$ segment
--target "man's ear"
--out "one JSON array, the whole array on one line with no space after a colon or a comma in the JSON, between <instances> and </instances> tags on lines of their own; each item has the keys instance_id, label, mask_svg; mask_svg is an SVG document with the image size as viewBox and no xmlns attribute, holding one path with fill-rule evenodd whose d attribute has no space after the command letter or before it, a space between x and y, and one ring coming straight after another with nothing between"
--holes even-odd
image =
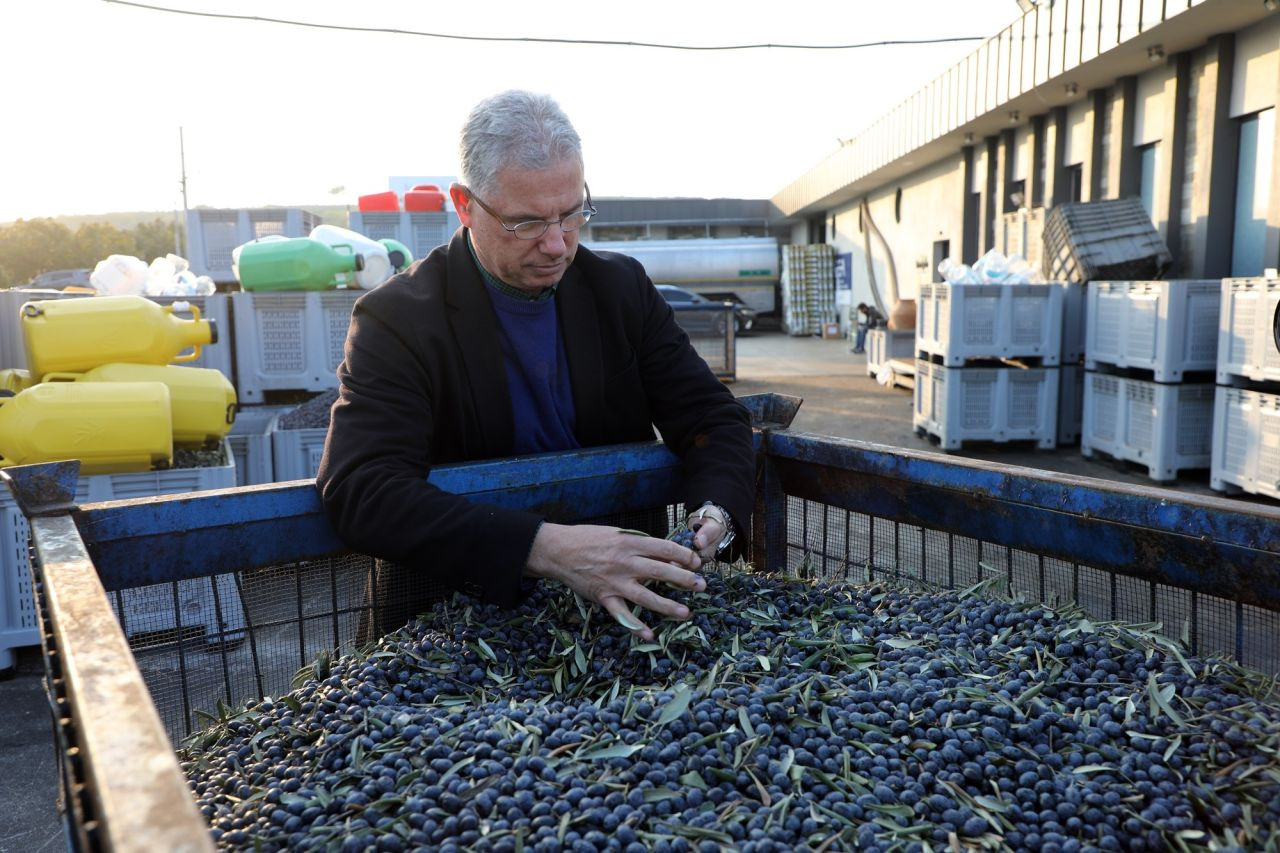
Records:
<instances>
[{"instance_id":1,"label":"man's ear","mask_svg":"<svg viewBox=\"0 0 1280 853\"><path fill-rule=\"evenodd\" d=\"M449 190L449 194L462 225L469 228L471 227L470 202L470 198L463 186L455 182L450 185Z\"/></svg>"}]
</instances>

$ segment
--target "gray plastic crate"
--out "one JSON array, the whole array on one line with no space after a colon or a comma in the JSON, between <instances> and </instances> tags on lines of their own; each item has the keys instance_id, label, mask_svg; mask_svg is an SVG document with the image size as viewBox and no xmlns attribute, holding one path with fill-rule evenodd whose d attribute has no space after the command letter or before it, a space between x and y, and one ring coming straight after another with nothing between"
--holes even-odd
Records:
<instances>
[{"instance_id":1,"label":"gray plastic crate","mask_svg":"<svg viewBox=\"0 0 1280 853\"><path fill-rule=\"evenodd\" d=\"M303 479L314 479L318 471L327 432L327 428L280 429L277 422L278 417L272 421L270 429L276 481L281 482Z\"/></svg>"},{"instance_id":2,"label":"gray plastic crate","mask_svg":"<svg viewBox=\"0 0 1280 853\"><path fill-rule=\"evenodd\" d=\"M1092 371L1103 365L1152 371L1156 382L1179 382L1187 372L1214 372L1217 363L1221 286L1219 280L1170 280L1166 281L1135 281L1091 282L1087 290L1085 367Z\"/></svg>"},{"instance_id":3,"label":"gray plastic crate","mask_svg":"<svg viewBox=\"0 0 1280 853\"><path fill-rule=\"evenodd\" d=\"M921 285L917 302L916 347L919 353L939 358L945 366L959 367L968 360L1011 358L1039 359L1044 366L1058 365L1061 354L1063 288L1059 284L962 284L934 283Z\"/></svg>"},{"instance_id":4,"label":"gray plastic crate","mask_svg":"<svg viewBox=\"0 0 1280 853\"><path fill-rule=\"evenodd\" d=\"M885 364L896 359L915 360L915 330L890 330L883 328L868 329L865 343L866 357L866 371L868 376L876 377Z\"/></svg>"},{"instance_id":5,"label":"gray plastic crate","mask_svg":"<svg viewBox=\"0 0 1280 853\"><path fill-rule=\"evenodd\" d=\"M1217 366L1217 382L1224 385L1238 379L1266 382L1280 382L1280 353L1275 342L1274 321L1280 302L1280 279L1251 278L1247 279L1224 279L1221 283L1221 306L1218 327Z\"/></svg>"},{"instance_id":6,"label":"gray plastic crate","mask_svg":"<svg viewBox=\"0 0 1280 853\"><path fill-rule=\"evenodd\" d=\"M1089 459L1097 451L1112 457L1146 466L1151 479L1158 481L1175 480L1179 470L1209 468L1211 460L1214 399L1214 385L1206 383L1160 383L1107 374L1088 372L1085 379L1081 444L1082 455Z\"/></svg>"},{"instance_id":7,"label":"gray plastic crate","mask_svg":"<svg viewBox=\"0 0 1280 853\"><path fill-rule=\"evenodd\" d=\"M232 283L236 281L232 268L232 251L242 244L267 236L304 237L323 221L317 214L297 208L207 209L202 208L187 211L187 259L194 274L210 276L217 283Z\"/></svg>"},{"instance_id":8,"label":"gray plastic crate","mask_svg":"<svg viewBox=\"0 0 1280 853\"><path fill-rule=\"evenodd\" d=\"M13 667L12 649L39 643L38 623L33 605L27 542L30 529L8 489L0 486L0 671ZM77 485L77 504L184 493L236 486L234 457L225 443L226 464L215 467L176 469L160 471L81 476ZM242 631L245 623L242 604L231 575L219 576L217 608L213 601L209 579L205 578L179 582L178 596L184 628L206 631L211 637L219 632L215 613L220 609L224 631ZM173 589L167 584L124 591L112 600L129 636L153 635L172 630L176 626Z\"/></svg>"},{"instance_id":9,"label":"gray plastic crate","mask_svg":"<svg viewBox=\"0 0 1280 853\"><path fill-rule=\"evenodd\" d=\"M1059 382L1057 442L1059 446L1074 444L1079 442L1082 428L1084 384L1085 373L1081 366L1074 364L1059 367Z\"/></svg>"},{"instance_id":10,"label":"gray plastic crate","mask_svg":"<svg viewBox=\"0 0 1280 853\"><path fill-rule=\"evenodd\" d=\"M1088 284L1081 282L1060 282L1059 286L1063 289L1062 302L1062 313L1063 321L1061 337L1061 355L1060 364L1064 366L1080 364L1085 357L1086 339L1086 305Z\"/></svg>"},{"instance_id":11,"label":"gray plastic crate","mask_svg":"<svg viewBox=\"0 0 1280 853\"><path fill-rule=\"evenodd\" d=\"M353 303L364 292L356 289L318 292L232 293L232 301L235 324L236 386L241 404L259 404L265 402L266 391L322 391L338 387L336 370L342 359Z\"/></svg>"},{"instance_id":12,"label":"gray plastic crate","mask_svg":"<svg viewBox=\"0 0 1280 853\"><path fill-rule=\"evenodd\" d=\"M439 212L349 212L347 228L375 240L389 238L397 240L409 248L415 260L423 259L436 247L447 244L460 225L456 212L451 209Z\"/></svg>"},{"instance_id":13,"label":"gray plastic crate","mask_svg":"<svg viewBox=\"0 0 1280 853\"><path fill-rule=\"evenodd\" d=\"M1045 220L1043 235L1044 248L1043 271L1047 279L1074 281L1153 279L1160 277L1170 268L1172 258L1140 199L1130 198L1059 204L1051 209Z\"/></svg>"},{"instance_id":14,"label":"gray plastic crate","mask_svg":"<svg viewBox=\"0 0 1280 853\"><path fill-rule=\"evenodd\" d=\"M271 429L273 421L279 414L291 410L292 406L252 406L239 409L235 422L227 439L236 462L236 486L265 484L275 482Z\"/></svg>"},{"instance_id":15,"label":"gray plastic crate","mask_svg":"<svg viewBox=\"0 0 1280 853\"><path fill-rule=\"evenodd\" d=\"M1245 492L1280 499L1280 394L1217 386L1214 404L1213 445L1210 471L1210 487L1218 491Z\"/></svg>"},{"instance_id":16,"label":"gray plastic crate","mask_svg":"<svg viewBox=\"0 0 1280 853\"><path fill-rule=\"evenodd\" d=\"M917 359L915 380L913 425L918 434L927 434L937 438L942 449L956 449L969 441L1035 441L1040 448L1053 448L1056 444L1059 370L1054 368L982 367L953 368Z\"/></svg>"}]
</instances>

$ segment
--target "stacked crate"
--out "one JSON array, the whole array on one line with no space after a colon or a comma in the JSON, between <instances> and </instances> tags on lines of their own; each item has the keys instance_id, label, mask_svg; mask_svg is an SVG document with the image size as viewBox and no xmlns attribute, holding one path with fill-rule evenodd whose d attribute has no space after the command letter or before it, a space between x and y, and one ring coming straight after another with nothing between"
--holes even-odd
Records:
<instances>
[{"instance_id":1,"label":"stacked crate","mask_svg":"<svg viewBox=\"0 0 1280 853\"><path fill-rule=\"evenodd\" d=\"M112 603L129 639L140 644L169 642L201 636L209 645L232 642L244 636L245 618L241 600L231 574L179 581L176 588L169 583L142 587L112 594ZM0 675L14 666L13 649L40 644L39 624L33 598L28 545L29 525L7 487L0 485ZM210 467L81 476L77 481L76 504L143 498L236 486L236 471L230 444L223 442L222 464Z\"/></svg>"},{"instance_id":2,"label":"stacked crate","mask_svg":"<svg viewBox=\"0 0 1280 853\"><path fill-rule=\"evenodd\" d=\"M1280 348L1276 334L1276 316L1280 303L1280 279L1272 278L1226 279L1221 282L1221 308L1218 327L1217 369L1213 419L1213 443L1210 468L1210 488L1221 491L1250 493L1280 499Z\"/></svg>"},{"instance_id":3,"label":"stacked crate","mask_svg":"<svg viewBox=\"0 0 1280 853\"><path fill-rule=\"evenodd\" d=\"M933 284L922 285L917 305L916 362L913 425L918 435L930 435L945 449L957 449L967 441L1032 441L1042 448L1055 448L1058 434L1059 365L1061 354L1063 288L1058 284Z\"/></svg>"},{"instance_id":4,"label":"stacked crate","mask_svg":"<svg viewBox=\"0 0 1280 853\"><path fill-rule=\"evenodd\" d=\"M1217 359L1220 283L1209 280L1091 282L1086 295L1085 380L1081 450L1085 458L1100 453L1146 467L1152 480L1173 481L1180 470L1206 468L1210 465L1214 391L1213 376Z\"/></svg>"},{"instance_id":5,"label":"stacked crate","mask_svg":"<svg viewBox=\"0 0 1280 853\"><path fill-rule=\"evenodd\" d=\"M834 247L826 244L790 245L784 247L780 284L782 293L783 327L788 334L795 336L821 334L825 323L836 322Z\"/></svg>"},{"instance_id":6,"label":"stacked crate","mask_svg":"<svg viewBox=\"0 0 1280 853\"><path fill-rule=\"evenodd\" d=\"M1085 348L1085 295L1088 283L1071 281L1056 283L1062 291L1062 319L1057 442L1059 446L1079 443L1081 433L1084 387L1084 375L1083 364Z\"/></svg>"}]
</instances>

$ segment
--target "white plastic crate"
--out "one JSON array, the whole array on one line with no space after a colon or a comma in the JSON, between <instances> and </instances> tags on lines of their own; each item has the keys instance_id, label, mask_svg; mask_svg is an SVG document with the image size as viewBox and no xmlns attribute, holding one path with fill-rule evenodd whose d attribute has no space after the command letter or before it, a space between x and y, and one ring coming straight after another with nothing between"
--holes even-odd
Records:
<instances>
[{"instance_id":1,"label":"white plastic crate","mask_svg":"<svg viewBox=\"0 0 1280 853\"><path fill-rule=\"evenodd\" d=\"M1080 440L1083 412L1084 379L1085 373L1078 364L1059 366L1058 430L1057 435L1058 446L1073 444Z\"/></svg>"},{"instance_id":2,"label":"white plastic crate","mask_svg":"<svg viewBox=\"0 0 1280 853\"><path fill-rule=\"evenodd\" d=\"M1170 280L1166 281L1092 281L1087 290L1085 366L1091 371L1105 365L1151 371L1156 382L1179 382L1187 372L1215 371L1217 360L1219 306L1222 286L1218 280Z\"/></svg>"},{"instance_id":3,"label":"white plastic crate","mask_svg":"<svg viewBox=\"0 0 1280 853\"><path fill-rule=\"evenodd\" d=\"M348 228L371 239L391 238L403 243L412 253L415 261L424 258L436 247L447 244L460 225L456 212L450 209L440 212L349 212L348 217Z\"/></svg>"},{"instance_id":4,"label":"white plastic crate","mask_svg":"<svg viewBox=\"0 0 1280 853\"><path fill-rule=\"evenodd\" d=\"M1280 394L1218 386L1215 394L1212 457L1210 468L1210 487L1220 491L1241 491L1280 499Z\"/></svg>"},{"instance_id":5,"label":"white plastic crate","mask_svg":"<svg viewBox=\"0 0 1280 853\"><path fill-rule=\"evenodd\" d=\"M211 277L215 282L232 283L236 281L232 267L232 254L235 247L266 236L305 237L323 220L316 214L296 208L212 209L201 208L187 211L187 258L193 273Z\"/></svg>"},{"instance_id":6,"label":"white plastic crate","mask_svg":"<svg viewBox=\"0 0 1280 853\"><path fill-rule=\"evenodd\" d=\"M1208 468L1211 461L1214 385L1206 383L1166 384L1107 374L1087 372L1085 382L1081 444L1082 456L1092 457L1097 450L1117 459L1130 461L1146 466L1151 480L1172 481L1180 470Z\"/></svg>"},{"instance_id":7,"label":"white plastic crate","mask_svg":"<svg viewBox=\"0 0 1280 853\"><path fill-rule=\"evenodd\" d=\"M323 452L327 428L281 429L277 426L278 417L273 419L270 432L272 444L275 476L277 483L303 479L315 479Z\"/></svg>"},{"instance_id":8,"label":"white plastic crate","mask_svg":"<svg viewBox=\"0 0 1280 853\"><path fill-rule=\"evenodd\" d=\"M1086 336L1086 294L1088 287L1088 282L1060 282L1059 286L1063 288L1063 322L1061 342L1061 355L1060 364L1064 366L1079 364L1085 356Z\"/></svg>"},{"instance_id":9,"label":"white plastic crate","mask_svg":"<svg viewBox=\"0 0 1280 853\"><path fill-rule=\"evenodd\" d=\"M294 408L290 406L254 406L240 409L227 440L236 461L236 486L267 484L275 482L271 428L275 417Z\"/></svg>"},{"instance_id":10,"label":"white plastic crate","mask_svg":"<svg viewBox=\"0 0 1280 853\"><path fill-rule=\"evenodd\" d=\"M1063 287L1058 283L997 285L932 283L921 285L917 308L916 344L917 352L940 358L945 366L959 367L969 360L1009 358L1039 359L1043 366L1058 365L1061 356Z\"/></svg>"},{"instance_id":11,"label":"white plastic crate","mask_svg":"<svg viewBox=\"0 0 1280 853\"><path fill-rule=\"evenodd\" d=\"M329 291L262 293L238 292L231 294L235 323L236 385L240 404L263 403L267 391L322 391L338 387L336 369L342 360L345 340L354 303L364 290L335 290Z\"/></svg>"},{"instance_id":12,"label":"white plastic crate","mask_svg":"<svg viewBox=\"0 0 1280 853\"><path fill-rule=\"evenodd\" d=\"M1005 442L1023 440L1035 441L1041 448L1052 448L1056 445L1059 371L1055 368L986 367L953 368L916 360L913 425L917 432L935 436L943 449L957 449L966 441Z\"/></svg>"},{"instance_id":13,"label":"white plastic crate","mask_svg":"<svg viewBox=\"0 0 1280 853\"><path fill-rule=\"evenodd\" d=\"M866 371L868 376L875 377L883 366L888 362L897 359L915 360L915 330L890 330L883 328L868 329L865 342L866 360Z\"/></svg>"},{"instance_id":14,"label":"white plastic crate","mask_svg":"<svg viewBox=\"0 0 1280 853\"><path fill-rule=\"evenodd\" d=\"M1280 279L1224 279L1221 283L1221 307L1218 327L1217 382L1223 385L1230 384L1234 377L1263 382L1280 382L1280 352L1277 348L1274 335L1274 320L1280 300Z\"/></svg>"},{"instance_id":15,"label":"white plastic crate","mask_svg":"<svg viewBox=\"0 0 1280 853\"><path fill-rule=\"evenodd\" d=\"M11 649L40 643L32 595L27 539L29 534L28 524L7 489L0 487L0 671L13 666ZM223 466L131 473L82 476L77 483L77 504L191 492L235 486L236 474L230 448L224 444L227 463ZM198 632L212 637L222 634L223 640L236 641L245 627L243 607L232 575L217 576L217 607L212 593L213 585L208 578L179 581L178 598L184 632ZM166 584L128 590L110 596L127 636L133 641L175 630L173 587ZM220 631L217 616L219 607L222 618Z\"/></svg>"}]
</instances>

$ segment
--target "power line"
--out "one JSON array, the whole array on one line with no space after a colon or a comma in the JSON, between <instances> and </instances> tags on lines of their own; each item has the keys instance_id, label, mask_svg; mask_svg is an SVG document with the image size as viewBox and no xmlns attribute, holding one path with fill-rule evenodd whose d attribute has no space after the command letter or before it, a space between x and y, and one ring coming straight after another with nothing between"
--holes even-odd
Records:
<instances>
[{"instance_id":1,"label":"power line","mask_svg":"<svg viewBox=\"0 0 1280 853\"><path fill-rule=\"evenodd\" d=\"M691 45L599 39L580 39L545 37L510 37L470 35L421 31L387 27L372 27L323 23L254 15L244 15L174 8L124 0L102 0L107 3L159 12L200 17L267 23L327 30L403 35L448 40L482 42L613 46L690 51L722 51L764 49L813 50L849 50L884 46L907 45L922 45L985 40L982 36L926 39L900 39L848 44L814 45L777 43L767 43L724 45Z\"/></svg>"}]
</instances>

